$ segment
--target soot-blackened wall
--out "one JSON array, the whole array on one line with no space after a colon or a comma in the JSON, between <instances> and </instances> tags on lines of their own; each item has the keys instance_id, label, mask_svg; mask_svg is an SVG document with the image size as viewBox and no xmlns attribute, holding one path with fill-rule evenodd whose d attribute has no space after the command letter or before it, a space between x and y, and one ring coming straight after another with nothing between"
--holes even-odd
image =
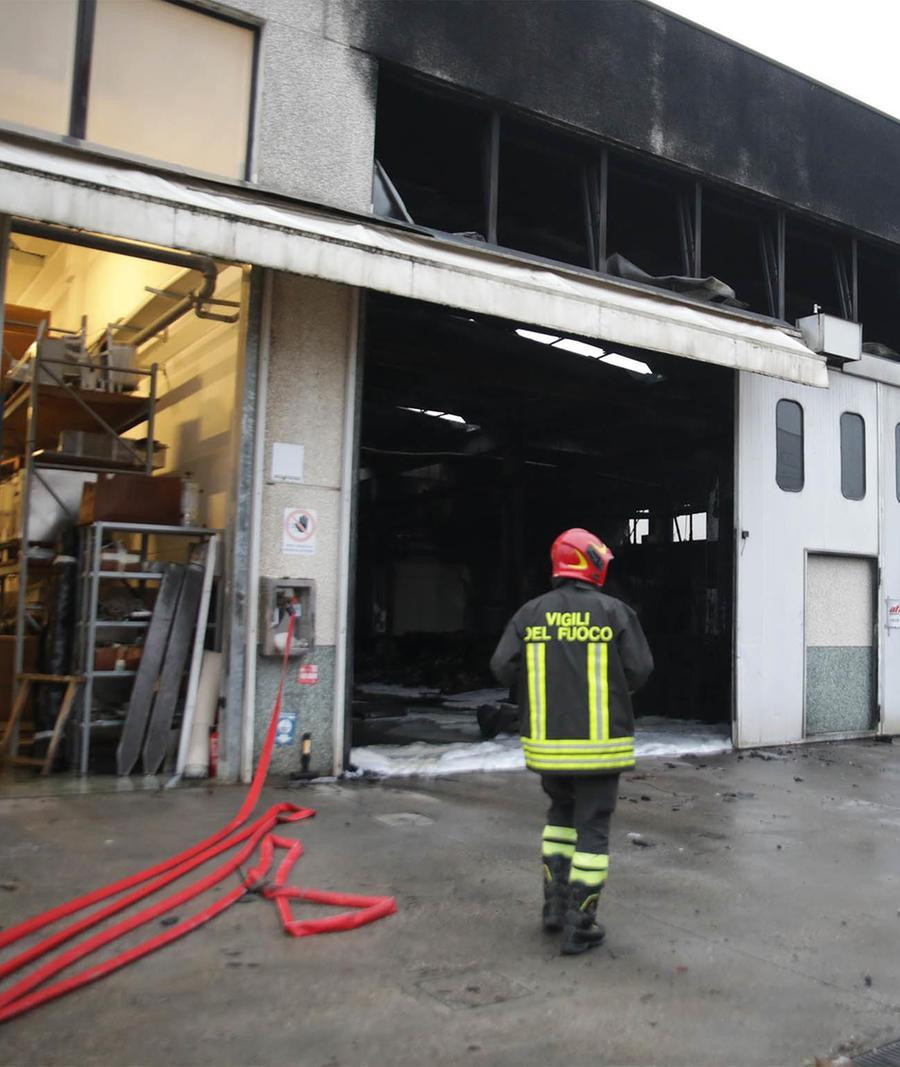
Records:
<instances>
[{"instance_id":1,"label":"soot-blackened wall","mask_svg":"<svg viewBox=\"0 0 900 1067\"><path fill-rule=\"evenodd\" d=\"M365 0L341 0L339 18L331 17L329 31L365 52L466 89L775 198L893 241L900 241L900 211L897 206L894 177L900 170L900 123L640 0Z\"/></svg>"}]
</instances>

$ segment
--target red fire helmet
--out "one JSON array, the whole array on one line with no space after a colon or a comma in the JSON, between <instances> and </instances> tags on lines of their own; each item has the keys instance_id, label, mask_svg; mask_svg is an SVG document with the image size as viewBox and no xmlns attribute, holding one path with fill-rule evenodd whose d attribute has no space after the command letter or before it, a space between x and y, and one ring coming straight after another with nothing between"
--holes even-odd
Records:
<instances>
[{"instance_id":1,"label":"red fire helmet","mask_svg":"<svg viewBox=\"0 0 900 1067\"><path fill-rule=\"evenodd\" d=\"M553 577L578 579L601 587L605 584L609 564L614 557L610 549L595 535L581 528L573 528L562 533L554 542L551 549L552 573Z\"/></svg>"}]
</instances>

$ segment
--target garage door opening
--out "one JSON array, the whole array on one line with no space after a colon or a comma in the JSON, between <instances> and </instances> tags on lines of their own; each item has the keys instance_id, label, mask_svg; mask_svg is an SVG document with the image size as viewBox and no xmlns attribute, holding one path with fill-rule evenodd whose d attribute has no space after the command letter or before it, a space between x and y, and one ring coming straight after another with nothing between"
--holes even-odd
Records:
<instances>
[{"instance_id":1,"label":"garage door opening","mask_svg":"<svg viewBox=\"0 0 900 1067\"><path fill-rule=\"evenodd\" d=\"M549 544L569 526L586 526L604 539L617 555L606 590L636 608L657 660L654 677L634 702L646 754L689 741L688 749L703 752L728 745L732 712L733 454L733 373L726 369L642 351L615 349L501 320L372 294L367 308L359 463L354 624L354 691L350 762L375 769L431 767L437 758L448 767L515 766L521 758L515 739L516 708L490 675L487 662L506 620L521 603L549 588Z\"/></svg>"},{"instance_id":2,"label":"garage door opening","mask_svg":"<svg viewBox=\"0 0 900 1067\"><path fill-rule=\"evenodd\" d=\"M199 778L209 770L209 733L215 726L222 671L225 566L241 396L239 371L245 315L244 267L14 219L6 268L2 376L3 408L0 495L0 753L7 786L29 785L37 773L124 774L167 775L173 771L187 710L194 716L195 743L187 758ZM131 729L133 758L121 749ZM63 684L32 675L70 679Z\"/></svg>"}]
</instances>

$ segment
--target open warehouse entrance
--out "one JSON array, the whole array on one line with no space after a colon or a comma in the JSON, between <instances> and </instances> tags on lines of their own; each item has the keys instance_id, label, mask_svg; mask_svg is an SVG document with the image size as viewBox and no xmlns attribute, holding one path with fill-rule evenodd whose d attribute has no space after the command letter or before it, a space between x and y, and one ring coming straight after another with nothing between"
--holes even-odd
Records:
<instances>
[{"instance_id":1,"label":"open warehouse entrance","mask_svg":"<svg viewBox=\"0 0 900 1067\"><path fill-rule=\"evenodd\" d=\"M732 371L694 361L633 350L604 350L600 345L416 302L370 294L366 317L365 363L360 436L355 604L353 758L359 764L360 746L470 741L508 728L515 715L488 672L488 659L506 620L522 602L548 589L550 543L567 526L584 526L601 536L617 555L606 589L638 610L657 662L654 677L635 702L643 721L724 724L719 733L731 730L734 380Z\"/></svg>"},{"instance_id":2,"label":"open warehouse entrance","mask_svg":"<svg viewBox=\"0 0 900 1067\"><path fill-rule=\"evenodd\" d=\"M242 266L16 219L11 228L3 298L2 453L0 473L0 759L14 780L54 771L153 774L174 769L176 750L201 774L206 772L222 672L225 569L238 419L245 308L245 270ZM195 722L194 753L185 742Z\"/></svg>"}]
</instances>

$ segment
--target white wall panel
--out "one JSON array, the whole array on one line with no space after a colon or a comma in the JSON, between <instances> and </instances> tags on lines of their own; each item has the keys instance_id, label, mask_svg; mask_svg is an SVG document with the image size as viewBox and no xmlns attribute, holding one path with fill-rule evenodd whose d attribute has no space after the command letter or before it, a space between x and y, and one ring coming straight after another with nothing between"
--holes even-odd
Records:
<instances>
[{"instance_id":1,"label":"white wall panel","mask_svg":"<svg viewBox=\"0 0 900 1067\"><path fill-rule=\"evenodd\" d=\"M900 388L882 384L878 386L880 402L880 423L881 463L883 485L882 502L882 582L878 605L878 631L881 647L881 679L880 694L883 718L882 729L887 734L900 734L900 629L887 630L886 625L886 597L900 598L900 475L897 464L897 427L900 422Z\"/></svg>"},{"instance_id":2,"label":"white wall panel","mask_svg":"<svg viewBox=\"0 0 900 1067\"><path fill-rule=\"evenodd\" d=\"M830 389L819 390L745 373L739 374L737 473L736 739L741 747L797 741L803 737L805 565L807 552L830 552L861 556L878 555L878 440L875 383L830 370ZM779 489L775 482L776 404L781 397L798 401L804 408L805 485L801 493L789 493ZM866 498L860 502L847 500L841 495L840 418L842 411L857 411L866 421Z\"/></svg>"}]
</instances>

